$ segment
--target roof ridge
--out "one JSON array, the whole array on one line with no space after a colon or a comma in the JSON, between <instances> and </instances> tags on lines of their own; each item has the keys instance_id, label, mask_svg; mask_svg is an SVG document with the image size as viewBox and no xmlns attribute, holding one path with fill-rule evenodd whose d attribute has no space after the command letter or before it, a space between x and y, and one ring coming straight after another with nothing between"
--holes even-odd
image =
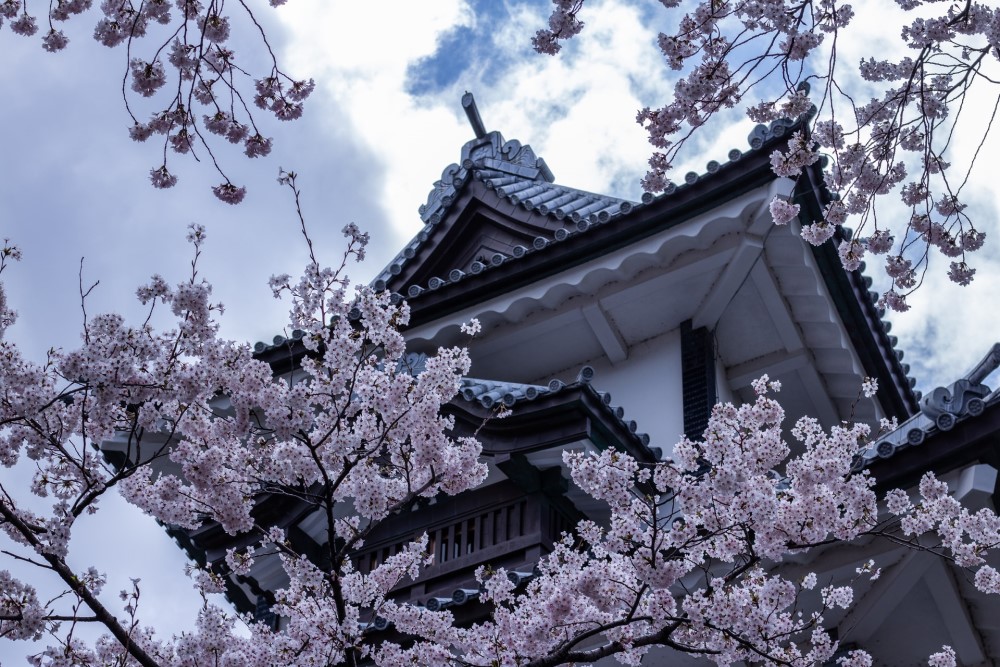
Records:
<instances>
[{"instance_id":1,"label":"roof ridge","mask_svg":"<svg viewBox=\"0 0 1000 667\"><path fill-rule=\"evenodd\" d=\"M385 289L392 277L401 273L403 268L415 255L456 200L460 190L474 177L496 193L500 198L559 220L568 218L578 229L557 229L552 239L539 237L533 247L518 256L546 247L552 242L562 241L572 234L585 231L592 225L602 224L692 186L705 176L715 174L725 165L715 160L708 161L705 173L687 172L681 185L671 183L659 194L645 193L638 202L557 184L544 159L536 155L531 146L514 139L507 141L499 131L492 131L466 142L462 147L460 163L452 163L446 167L428 195L426 203L418 208L425 226L378 275L370 284L377 290ZM768 125L758 124L748 134L749 152L760 150L770 142L783 137L800 124L802 120L778 119ZM406 293L399 298L415 298L425 291L435 289L464 276L439 278L433 286L409 285ZM734 148L728 152L728 163L736 162L748 153ZM479 267L475 273L500 264L510 257L505 256ZM525 190L538 188L532 195L524 196Z\"/></svg>"}]
</instances>

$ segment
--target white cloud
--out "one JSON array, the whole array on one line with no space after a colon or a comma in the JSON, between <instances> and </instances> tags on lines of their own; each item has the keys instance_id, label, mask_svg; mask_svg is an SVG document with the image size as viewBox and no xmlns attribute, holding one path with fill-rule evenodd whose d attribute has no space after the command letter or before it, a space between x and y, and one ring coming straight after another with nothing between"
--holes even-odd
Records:
<instances>
[{"instance_id":1,"label":"white cloud","mask_svg":"<svg viewBox=\"0 0 1000 667\"><path fill-rule=\"evenodd\" d=\"M452 27L469 24L471 16L463 1L424 3L331 3L324 0L306 0L290 4L280 15L289 34L287 53L292 67L301 71L310 71L320 84L323 105L339 109L348 125L350 133L369 149L379 162L377 171L365 174L365 186L375 193L397 234L385 243L399 246L418 228L416 211L442 168L457 158L457 150L465 140L458 118L460 111L457 98L450 106L424 105L405 92L406 75L409 65L433 53L440 37Z\"/></svg>"},{"instance_id":2,"label":"white cloud","mask_svg":"<svg viewBox=\"0 0 1000 667\"><path fill-rule=\"evenodd\" d=\"M505 48L515 64L491 87L484 86L483 113L506 136L530 143L547 161L561 184L637 199L642 194L637 182L644 175L650 150L645 131L634 122L638 109L668 99L672 79L654 45L658 31L645 24L640 8L626 2L610 1L586 5L586 29L557 56L523 55L530 33L545 22L542 12L520 11L507 29L494 42L499 49Z\"/></svg>"},{"instance_id":3,"label":"white cloud","mask_svg":"<svg viewBox=\"0 0 1000 667\"><path fill-rule=\"evenodd\" d=\"M969 205L968 213L976 227L987 233L987 242L983 249L968 256L967 262L978 270L974 282L968 287L957 286L946 277L950 260L932 250L928 270L920 287L908 300L911 309L904 313L887 313L907 362L911 364L920 389L925 393L937 386L950 384L977 363L1000 337L1000 310L987 306L995 301L995 290L1000 281L1000 235L995 232L995 221L1000 219L1000 198L990 164L991 158L1000 151L1000 138L994 133L983 147L962 194L962 200ZM865 58L898 60L916 53L904 45L899 36L900 28L919 14L941 13L941 7L936 5L922 8L916 13L902 11L894 2L869 2L855 8L859 13L838 44L838 57L847 90L862 104L875 94L875 86L862 80L856 72L856 63ZM950 143L948 156L953 165L949 172L952 185L958 186L972 161L996 102L996 89L981 80L964 102L963 116ZM909 217L909 210L898 204L898 190L885 197L879 207L879 224L900 233ZM886 289L881 257L868 260L867 273L875 279L877 288Z\"/></svg>"},{"instance_id":4,"label":"white cloud","mask_svg":"<svg viewBox=\"0 0 1000 667\"><path fill-rule=\"evenodd\" d=\"M638 186L650 150L643 130L633 122L638 109L668 96L669 80L654 43L658 31L646 25L640 9L627 2L605 1L586 5L588 29L566 48L570 53L552 59L530 51L530 34L545 22L546 5L511 7L512 21L487 27L464 3L444 2L396 15L396 10L409 4L394 5L391 23L373 5L332 6L316 1L294 3L295 13L283 15L290 37L292 61L320 73L327 103L346 111L352 133L381 159L383 171L372 185L381 191L383 206L397 233L396 244L401 244L420 228L416 210L444 167L458 160L461 146L473 136L458 104L462 91L473 90L487 128L532 145L549 163L561 184L637 198L642 193ZM471 53L449 53L463 71L456 82L442 90L418 96L406 91L407 68L433 53L443 35L459 25L475 29L492 42L488 53L493 62L477 62ZM374 41L357 26L378 25L386 32Z\"/></svg>"}]
</instances>

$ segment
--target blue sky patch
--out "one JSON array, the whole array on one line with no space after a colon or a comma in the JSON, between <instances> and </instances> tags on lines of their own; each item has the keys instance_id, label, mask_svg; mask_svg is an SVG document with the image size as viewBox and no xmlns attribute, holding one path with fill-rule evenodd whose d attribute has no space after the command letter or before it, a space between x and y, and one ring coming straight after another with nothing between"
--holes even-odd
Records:
<instances>
[{"instance_id":1,"label":"blue sky patch","mask_svg":"<svg viewBox=\"0 0 1000 667\"><path fill-rule=\"evenodd\" d=\"M502 25L510 20L511 9L514 5L494 0L472 0L471 5L476 17L473 27L459 26L445 33L440 39L435 53L411 65L407 70L406 92L415 96L430 94L444 90L460 81L465 73L470 71L476 84L493 84L513 60L509 55L509 48L496 48L494 27ZM530 42L526 36L522 50L526 55L530 50ZM548 3L541 0L532 0L531 4L543 4L547 7Z\"/></svg>"}]
</instances>

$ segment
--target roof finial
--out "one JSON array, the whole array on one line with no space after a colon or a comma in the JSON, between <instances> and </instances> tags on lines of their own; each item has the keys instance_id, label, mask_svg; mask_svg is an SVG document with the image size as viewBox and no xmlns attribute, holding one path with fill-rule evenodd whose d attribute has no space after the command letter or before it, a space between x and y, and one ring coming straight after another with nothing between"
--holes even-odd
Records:
<instances>
[{"instance_id":1,"label":"roof finial","mask_svg":"<svg viewBox=\"0 0 1000 667\"><path fill-rule=\"evenodd\" d=\"M461 102L470 123L478 140L488 135L479 113L473 94L467 91L463 95Z\"/></svg>"}]
</instances>

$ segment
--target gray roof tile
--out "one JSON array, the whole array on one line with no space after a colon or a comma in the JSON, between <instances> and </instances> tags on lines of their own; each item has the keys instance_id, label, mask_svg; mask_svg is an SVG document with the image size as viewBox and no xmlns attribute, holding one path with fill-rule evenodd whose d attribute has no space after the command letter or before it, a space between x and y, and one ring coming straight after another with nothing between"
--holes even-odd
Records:
<instances>
[{"instance_id":1,"label":"gray roof tile","mask_svg":"<svg viewBox=\"0 0 1000 667\"><path fill-rule=\"evenodd\" d=\"M987 408L1000 403L1000 390L993 391L981 382L1000 366L1000 343L995 343L978 365L964 377L957 380L948 388L938 387L922 399L920 412L899 424L897 428L873 441L855 459L852 470L859 471L880 459L890 458L902 450L923 445L928 438L937 433L952 430L956 424L982 415Z\"/></svg>"},{"instance_id":2,"label":"gray roof tile","mask_svg":"<svg viewBox=\"0 0 1000 667\"><path fill-rule=\"evenodd\" d=\"M452 164L445 168L440 179L435 182L426 202L419 210L424 226L420 233L383 270L371 284L377 289L383 288L417 252L457 198L459 191L472 179L478 180L508 202L559 221L569 216L574 223L592 215L594 223L605 222L616 216L626 214L634 208L634 204L625 200L553 184L553 175L542 158L538 157L530 147L515 140L505 141L500 132L491 132L464 144L460 164ZM408 297L413 298L424 291L422 285L419 292L407 286Z\"/></svg>"},{"instance_id":3,"label":"gray roof tile","mask_svg":"<svg viewBox=\"0 0 1000 667\"><path fill-rule=\"evenodd\" d=\"M542 158L538 157L530 147L516 140L506 141L499 132L490 132L466 143L462 148L460 164L447 165L419 211L425 227L376 278L371 284L377 289L384 289L388 283L417 252L457 198L458 193L470 179L475 178L492 190L502 199L560 221L567 218L576 225L572 229L558 228L551 239L540 237L526 253L543 249L552 243L565 240L572 232L583 233L595 225L603 224L693 185L703 176L690 171L681 185L670 184L660 195L646 193L638 203L554 184L552 174ZM758 150L770 140L784 136L797 122L784 119L755 127L748 138L752 150ZM407 286L406 297L412 299L427 291L421 284L417 289ZM713 160L706 165L706 175L718 172L725 165ZM728 153L730 163L740 160L744 153L736 148ZM450 274L448 282L456 282L465 276ZM471 273L478 273L489 267L483 264Z\"/></svg>"},{"instance_id":4,"label":"gray roof tile","mask_svg":"<svg viewBox=\"0 0 1000 667\"><path fill-rule=\"evenodd\" d=\"M572 388L585 387L599 398L608 415L630 432L636 435L640 442L658 459L662 457L662 449L658 447L650 447L650 437L645 433L638 433L638 426L635 420L626 420L624 408L612 405L611 393L597 391L591 384L594 374L593 368L585 365L580 371L575 381L568 383L553 378L547 385L537 385L471 378L462 378L459 393L463 399L469 402L478 402L483 408L490 409L502 405L508 408L513 408L521 403L535 400L541 397L554 395Z\"/></svg>"}]
</instances>

